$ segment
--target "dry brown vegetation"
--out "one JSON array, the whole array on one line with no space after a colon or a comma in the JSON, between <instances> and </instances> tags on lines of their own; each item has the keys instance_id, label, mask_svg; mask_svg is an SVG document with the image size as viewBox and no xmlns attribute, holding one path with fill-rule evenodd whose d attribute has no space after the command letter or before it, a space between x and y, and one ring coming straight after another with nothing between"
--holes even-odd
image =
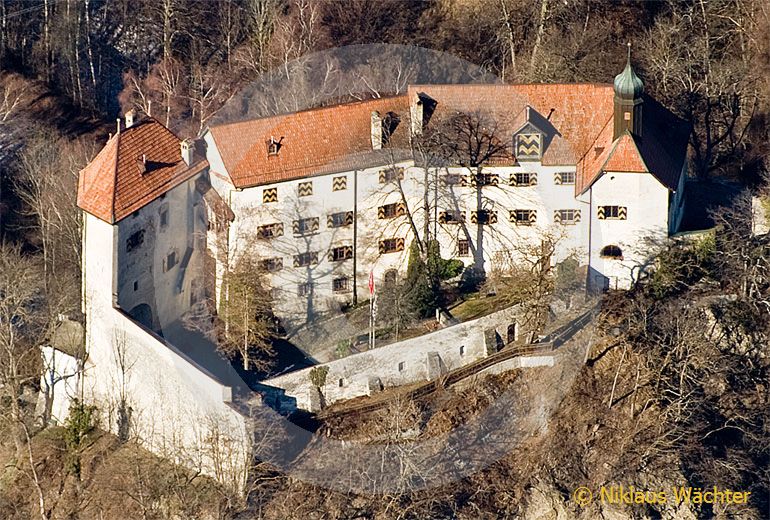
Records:
<instances>
[{"instance_id":1,"label":"dry brown vegetation","mask_svg":"<svg viewBox=\"0 0 770 520\"><path fill-rule=\"evenodd\" d=\"M608 296L589 358L539 434L520 440L518 450L453 483L422 490L425 473L407 439L436 439L469 421L510 390L524 396L547 385L540 371L492 376L466 389L450 389L421 402L397 401L375 415L331 420L320 428L333 438L370 443L402 464L396 491L374 496L336 491L281 475L260 463L246 500L114 437L90 429L74 443L61 426L39 430L29 398L37 389L40 367L36 347L49 341L58 314L78 315L80 220L74 208L76 172L94 152L93 139L77 140L84 134L107 136L119 111L134 107L153 114L179 132L194 134L206 126L239 89L266 74L284 88L258 103L257 113L265 114L344 99L382 96L402 91L414 78L426 78L378 47L379 65L325 61L319 77L306 60L311 53L346 44L384 43L418 45L460 56L508 82L607 82L623 67L625 41L633 41L634 62L650 93L692 123L691 170L700 177L725 177L756 185L768 168L770 121L770 6L761 0L620 1L562 0L436 0L408 2L397 0L215 0L122 0L85 2L0 2L0 171L0 225L3 327L23 316L29 325L22 335L0 334L0 462L0 517L9 519L326 518L537 518L543 515L591 519L609 511L576 508L569 495L576 485L719 485L753 492L753 500L744 508L694 510L702 518L761 518L770 508L769 339L770 277L768 242L747 235L744 200L714 218L719 225L715 240L672 249L660 258L657 272L633 292ZM529 291L550 293L553 273L546 268ZM628 507L624 517L653 516L659 512Z\"/></svg>"}]
</instances>

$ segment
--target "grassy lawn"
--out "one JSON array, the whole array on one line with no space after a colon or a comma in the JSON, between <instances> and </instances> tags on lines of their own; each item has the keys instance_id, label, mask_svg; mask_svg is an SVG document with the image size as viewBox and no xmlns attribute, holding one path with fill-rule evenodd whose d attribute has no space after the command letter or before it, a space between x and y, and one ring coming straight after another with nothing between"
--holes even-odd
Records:
<instances>
[{"instance_id":1,"label":"grassy lawn","mask_svg":"<svg viewBox=\"0 0 770 520\"><path fill-rule=\"evenodd\" d=\"M502 301L500 297L496 296L485 297L477 293L462 301L449 309L450 313L457 319L462 322L472 320L489 314L499 309L502 305Z\"/></svg>"}]
</instances>

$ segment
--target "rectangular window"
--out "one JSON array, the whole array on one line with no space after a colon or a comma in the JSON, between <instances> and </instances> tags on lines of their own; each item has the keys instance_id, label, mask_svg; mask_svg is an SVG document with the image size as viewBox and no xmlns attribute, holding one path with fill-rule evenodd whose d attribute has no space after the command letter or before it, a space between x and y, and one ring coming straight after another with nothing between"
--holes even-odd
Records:
<instances>
[{"instance_id":1,"label":"rectangular window","mask_svg":"<svg viewBox=\"0 0 770 520\"><path fill-rule=\"evenodd\" d=\"M303 267L318 264L318 256L317 252L305 252L294 256L294 267Z\"/></svg>"},{"instance_id":2,"label":"rectangular window","mask_svg":"<svg viewBox=\"0 0 770 520\"><path fill-rule=\"evenodd\" d=\"M379 172L379 183L383 184L391 182L395 182L397 180L403 180L404 176L404 168L388 168Z\"/></svg>"},{"instance_id":3,"label":"rectangular window","mask_svg":"<svg viewBox=\"0 0 770 520\"><path fill-rule=\"evenodd\" d=\"M469 241L467 240L462 239L458 240L458 256L464 257L465 256L469 256Z\"/></svg>"},{"instance_id":4,"label":"rectangular window","mask_svg":"<svg viewBox=\"0 0 770 520\"><path fill-rule=\"evenodd\" d=\"M400 372L404 371L405 367L405 361L404 363L403 361L398 363L398 371Z\"/></svg>"},{"instance_id":5,"label":"rectangular window","mask_svg":"<svg viewBox=\"0 0 770 520\"><path fill-rule=\"evenodd\" d=\"M352 258L353 254L352 246L340 246L331 249L329 253L329 261L335 262L338 261L343 261Z\"/></svg>"},{"instance_id":6,"label":"rectangular window","mask_svg":"<svg viewBox=\"0 0 770 520\"><path fill-rule=\"evenodd\" d=\"M517 225L523 225L528 226L534 224L536 221L536 210L524 209L517 209L510 212L510 221Z\"/></svg>"},{"instance_id":7,"label":"rectangular window","mask_svg":"<svg viewBox=\"0 0 770 520\"><path fill-rule=\"evenodd\" d=\"M488 210L479 210L471 213L471 224L480 224L484 225L493 224L497 222L497 216L496 212Z\"/></svg>"},{"instance_id":8,"label":"rectangular window","mask_svg":"<svg viewBox=\"0 0 770 520\"><path fill-rule=\"evenodd\" d=\"M397 217L402 216L406 214L406 208L405 203L393 203L378 207L378 219L388 219Z\"/></svg>"},{"instance_id":9,"label":"rectangular window","mask_svg":"<svg viewBox=\"0 0 770 520\"><path fill-rule=\"evenodd\" d=\"M554 184L559 185L575 185L575 172L558 172L554 174Z\"/></svg>"},{"instance_id":10,"label":"rectangular window","mask_svg":"<svg viewBox=\"0 0 770 520\"><path fill-rule=\"evenodd\" d=\"M138 285L139 287L138 281L134 281L133 284L133 290L136 291L138 290Z\"/></svg>"},{"instance_id":11,"label":"rectangular window","mask_svg":"<svg viewBox=\"0 0 770 520\"><path fill-rule=\"evenodd\" d=\"M309 196L313 195L313 184L311 180L306 182L300 182L298 185L298 196L300 197Z\"/></svg>"},{"instance_id":12,"label":"rectangular window","mask_svg":"<svg viewBox=\"0 0 770 520\"><path fill-rule=\"evenodd\" d=\"M275 223L259 226L257 229L257 239L270 239L284 235L283 234L283 223Z\"/></svg>"},{"instance_id":13,"label":"rectangular window","mask_svg":"<svg viewBox=\"0 0 770 520\"><path fill-rule=\"evenodd\" d=\"M379 240L379 253L382 254L397 252L404 250L404 238L390 238L390 239Z\"/></svg>"},{"instance_id":14,"label":"rectangular window","mask_svg":"<svg viewBox=\"0 0 770 520\"><path fill-rule=\"evenodd\" d=\"M169 214L168 209L167 207L164 207L160 209L159 215L160 227L164 228L168 226L168 218Z\"/></svg>"},{"instance_id":15,"label":"rectangular window","mask_svg":"<svg viewBox=\"0 0 770 520\"><path fill-rule=\"evenodd\" d=\"M353 211L347 212L340 212L329 214L327 223L330 228L344 227L345 226L352 225L353 221Z\"/></svg>"},{"instance_id":16,"label":"rectangular window","mask_svg":"<svg viewBox=\"0 0 770 520\"><path fill-rule=\"evenodd\" d=\"M294 235L300 236L305 235L319 231L319 219L316 217L312 217L310 218L306 218L293 221L293 231Z\"/></svg>"},{"instance_id":17,"label":"rectangular window","mask_svg":"<svg viewBox=\"0 0 770 520\"><path fill-rule=\"evenodd\" d=\"M573 225L580 221L580 210L572 209L565 209L561 210L554 210L554 222L559 223L563 225Z\"/></svg>"},{"instance_id":18,"label":"rectangular window","mask_svg":"<svg viewBox=\"0 0 770 520\"><path fill-rule=\"evenodd\" d=\"M510 185L515 186L533 186L537 184L537 177L536 173L532 172L517 172L519 173L512 174L510 178Z\"/></svg>"},{"instance_id":19,"label":"rectangular window","mask_svg":"<svg viewBox=\"0 0 770 520\"><path fill-rule=\"evenodd\" d=\"M341 191L347 189L347 176L336 176L338 177L333 177L332 182L332 191Z\"/></svg>"},{"instance_id":20,"label":"rectangular window","mask_svg":"<svg viewBox=\"0 0 770 520\"><path fill-rule=\"evenodd\" d=\"M267 189L263 189L263 203L273 203L278 201L277 188L271 188Z\"/></svg>"},{"instance_id":21,"label":"rectangular window","mask_svg":"<svg viewBox=\"0 0 770 520\"><path fill-rule=\"evenodd\" d=\"M334 293L347 292L349 289L349 277L340 277L338 278L334 278L332 282L333 290Z\"/></svg>"},{"instance_id":22,"label":"rectangular window","mask_svg":"<svg viewBox=\"0 0 770 520\"><path fill-rule=\"evenodd\" d=\"M175 251L171 251L167 256L164 262L164 271L168 271L172 269L177 263L178 262L177 258L176 253Z\"/></svg>"},{"instance_id":23,"label":"rectangular window","mask_svg":"<svg viewBox=\"0 0 770 520\"><path fill-rule=\"evenodd\" d=\"M455 173L451 173L443 176L442 180L443 180L444 185L450 186L461 185L465 185L465 178L463 175Z\"/></svg>"},{"instance_id":24,"label":"rectangular window","mask_svg":"<svg viewBox=\"0 0 770 520\"><path fill-rule=\"evenodd\" d=\"M598 206L598 218L602 219L627 220L627 208L623 206L608 205L604 206Z\"/></svg>"},{"instance_id":25,"label":"rectangular window","mask_svg":"<svg viewBox=\"0 0 770 520\"><path fill-rule=\"evenodd\" d=\"M460 346L460 355L461 357L465 355L465 346Z\"/></svg>"},{"instance_id":26,"label":"rectangular window","mask_svg":"<svg viewBox=\"0 0 770 520\"><path fill-rule=\"evenodd\" d=\"M130 252L138 248L143 244L144 236L144 230L138 230L130 235L126 241L126 251Z\"/></svg>"},{"instance_id":27,"label":"rectangular window","mask_svg":"<svg viewBox=\"0 0 770 520\"><path fill-rule=\"evenodd\" d=\"M312 284L308 282L309 283L304 283L298 284L298 296L302 297L306 296L310 294L312 288Z\"/></svg>"},{"instance_id":28,"label":"rectangular window","mask_svg":"<svg viewBox=\"0 0 770 520\"><path fill-rule=\"evenodd\" d=\"M279 257L274 257L276 258L271 258L262 260L262 267L265 271L270 272L275 272L281 270L283 267L283 259Z\"/></svg>"},{"instance_id":29,"label":"rectangular window","mask_svg":"<svg viewBox=\"0 0 770 520\"><path fill-rule=\"evenodd\" d=\"M471 186L494 186L498 185L499 179L498 174L484 173L476 174L471 176Z\"/></svg>"},{"instance_id":30,"label":"rectangular window","mask_svg":"<svg viewBox=\"0 0 770 520\"><path fill-rule=\"evenodd\" d=\"M457 210L447 210L439 213L439 223L444 224L457 224L465 222L465 216L464 212Z\"/></svg>"}]
</instances>

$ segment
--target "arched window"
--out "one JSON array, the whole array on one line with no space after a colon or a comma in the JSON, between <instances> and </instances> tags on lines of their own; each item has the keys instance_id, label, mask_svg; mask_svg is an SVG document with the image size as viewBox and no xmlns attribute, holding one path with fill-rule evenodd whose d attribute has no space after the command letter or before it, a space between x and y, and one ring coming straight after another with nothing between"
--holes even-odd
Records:
<instances>
[{"instance_id":1,"label":"arched window","mask_svg":"<svg viewBox=\"0 0 770 520\"><path fill-rule=\"evenodd\" d=\"M385 272L383 278L384 283L387 284L395 284L397 280L397 276L398 274L396 269L390 269L386 271Z\"/></svg>"},{"instance_id":2,"label":"arched window","mask_svg":"<svg viewBox=\"0 0 770 520\"><path fill-rule=\"evenodd\" d=\"M608 245L603 247L600 253L601 258L606 258L622 260L623 258L622 250L616 245Z\"/></svg>"}]
</instances>

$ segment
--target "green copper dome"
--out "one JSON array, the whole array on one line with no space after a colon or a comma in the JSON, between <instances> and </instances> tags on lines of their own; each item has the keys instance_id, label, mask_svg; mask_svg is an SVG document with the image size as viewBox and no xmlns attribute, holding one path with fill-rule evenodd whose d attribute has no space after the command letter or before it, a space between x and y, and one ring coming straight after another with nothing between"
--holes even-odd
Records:
<instances>
[{"instance_id":1,"label":"green copper dome","mask_svg":"<svg viewBox=\"0 0 770 520\"><path fill-rule=\"evenodd\" d=\"M639 98L642 94L644 90L644 85L641 79L635 73L631 65L630 58L630 43L628 49L628 58L627 63L623 71L614 78L614 88L615 94L618 98L631 100Z\"/></svg>"}]
</instances>

